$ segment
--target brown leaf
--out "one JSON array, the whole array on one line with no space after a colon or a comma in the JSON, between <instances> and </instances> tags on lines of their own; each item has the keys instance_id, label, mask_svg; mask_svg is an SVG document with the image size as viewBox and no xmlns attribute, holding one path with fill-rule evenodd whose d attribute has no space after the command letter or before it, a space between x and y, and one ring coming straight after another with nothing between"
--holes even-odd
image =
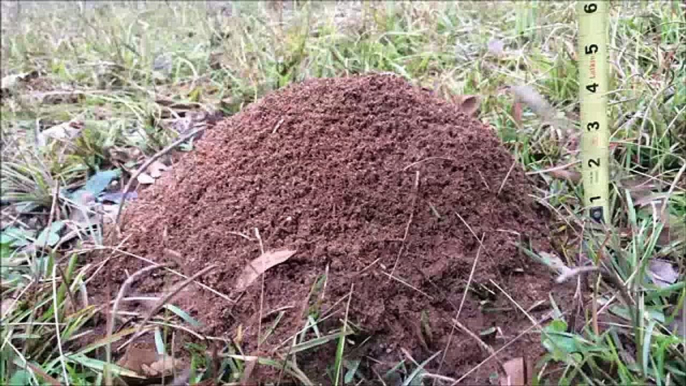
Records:
<instances>
[{"instance_id":1,"label":"brown leaf","mask_svg":"<svg viewBox=\"0 0 686 386\"><path fill-rule=\"evenodd\" d=\"M131 347L116 363L118 366L126 368L138 374L143 374L143 370L142 365L155 362L158 358L158 354L153 350L155 349L145 348Z\"/></svg>"},{"instance_id":2,"label":"brown leaf","mask_svg":"<svg viewBox=\"0 0 686 386\"><path fill-rule=\"evenodd\" d=\"M503 41L498 39L493 39L488 42L488 51L493 55L499 58L503 56L504 56L504 46L505 46Z\"/></svg>"},{"instance_id":3,"label":"brown leaf","mask_svg":"<svg viewBox=\"0 0 686 386\"><path fill-rule=\"evenodd\" d=\"M663 225L657 241L657 246L666 246L678 241L682 241L686 242L686 220L669 213L663 213L661 209L665 199L667 199L668 193L661 193L648 196L642 199L637 200L634 204L638 206L644 206L637 211L647 216L651 216L662 223Z\"/></svg>"},{"instance_id":4,"label":"brown leaf","mask_svg":"<svg viewBox=\"0 0 686 386\"><path fill-rule=\"evenodd\" d=\"M133 161L137 160L143 153L137 148L127 148L115 147L111 147L107 149L110 159L124 164Z\"/></svg>"},{"instance_id":5,"label":"brown leaf","mask_svg":"<svg viewBox=\"0 0 686 386\"><path fill-rule=\"evenodd\" d=\"M634 206L640 207L652 204L659 206L663 205L664 200L668 198L668 193L653 193L649 191L634 191L630 190L630 194L632 197Z\"/></svg>"},{"instance_id":6,"label":"brown leaf","mask_svg":"<svg viewBox=\"0 0 686 386\"><path fill-rule=\"evenodd\" d=\"M151 177L156 179L160 177L161 176L163 171L167 170L167 166L163 164L163 163L159 161L154 161L149 167L148 165L147 171L150 175Z\"/></svg>"},{"instance_id":7,"label":"brown leaf","mask_svg":"<svg viewBox=\"0 0 686 386\"><path fill-rule=\"evenodd\" d=\"M57 380L49 375L43 370L39 367L34 365L29 362L25 362L28 367L32 369L31 370L37 374L41 377L52 386L61 386L61 383Z\"/></svg>"},{"instance_id":8,"label":"brown leaf","mask_svg":"<svg viewBox=\"0 0 686 386\"><path fill-rule=\"evenodd\" d=\"M150 184L154 184L155 180L154 178L149 175L145 173L140 173L142 174L138 175L137 180L140 184L148 185Z\"/></svg>"},{"instance_id":9,"label":"brown leaf","mask_svg":"<svg viewBox=\"0 0 686 386\"><path fill-rule=\"evenodd\" d=\"M515 123L518 127L521 127L522 123L522 105L520 102L516 101L513 103L512 110L512 116Z\"/></svg>"},{"instance_id":10,"label":"brown leaf","mask_svg":"<svg viewBox=\"0 0 686 386\"><path fill-rule=\"evenodd\" d=\"M3 301L0 304L0 319L4 319L6 316L10 314L14 307L12 306L16 306L15 301L15 299L11 297L7 297L1 300Z\"/></svg>"},{"instance_id":11,"label":"brown leaf","mask_svg":"<svg viewBox=\"0 0 686 386\"><path fill-rule=\"evenodd\" d=\"M145 375L150 377L166 375L172 374L174 369L178 369L182 363L180 359L175 359L170 356L166 355L158 356L158 359L150 364L151 365L142 364L143 371Z\"/></svg>"},{"instance_id":12,"label":"brown leaf","mask_svg":"<svg viewBox=\"0 0 686 386\"><path fill-rule=\"evenodd\" d=\"M581 179L581 173L575 170L558 169L556 170L552 170L547 173L554 178L559 179L563 179L574 183L578 183Z\"/></svg>"},{"instance_id":13,"label":"brown leaf","mask_svg":"<svg viewBox=\"0 0 686 386\"><path fill-rule=\"evenodd\" d=\"M522 356L518 358L514 358L509 360L503 364L503 369L505 373L500 379L500 386L527 386L529 382L531 370Z\"/></svg>"},{"instance_id":14,"label":"brown leaf","mask_svg":"<svg viewBox=\"0 0 686 386\"><path fill-rule=\"evenodd\" d=\"M657 287L663 288L667 287L675 283L679 276L678 272L674 268L673 264L667 261L655 259L652 259L649 263L648 273Z\"/></svg>"},{"instance_id":15,"label":"brown leaf","mask_svg":"<svg viewBox=\"0 0 686 386\"><path fill-rule=\"evenodd\" d=\"M255 368L256 363L257 365L257 360L253 360L251 361L246 361L247 363L241 379L240 384L242 386L246 386L250 384L250 378Z\"/></svg>"},{"instance_id":16,"label":"brown leaf","mask_svg":"<svg viewBox=\"0 0 686 386\"><path fill-rule=\"evenodd\" d=\"M240 276L238 277L235 288L239 291L245 290L248 287L263 273L270 268L286 261L297 252L294 250L282 250L276 251L267 252L255 259L246 266Z\"/></svg>"},{"instance_id":17,"label":"brown leaf","mask_svg":"<svg viewBox=\"0 0 686 386\"><path fill-rule=\"evenodd\" d=\"M149 347L145 348L132 347L115 363L119 366L123 367L143 376L150 377L166 376L171 374L173 369L180 369L183 361L171 357L165 354L159 355L154 349Z\"/></svg>"},{"instance_id":18,"label":"brown leaf","mask_svg":"<svg viewBox=\"0 0 686 386\"><path fill-rule=\"evenodd\" d=\"M474 116L478 110L480 106L480 97L473 95L461 95L453 97L453 100L459 107L460 110L470 116Z\"/></svg>"}]
</instances>

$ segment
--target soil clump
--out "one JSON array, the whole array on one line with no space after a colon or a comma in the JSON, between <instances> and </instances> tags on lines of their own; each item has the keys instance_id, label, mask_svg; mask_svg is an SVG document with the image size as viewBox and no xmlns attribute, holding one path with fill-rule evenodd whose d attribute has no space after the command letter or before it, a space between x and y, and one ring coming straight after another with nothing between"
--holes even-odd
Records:
<instances>
[{"instance_id":1,"label":"soil clump","mask_svg":"<svg viewBox=\"0 0 686 386\"><path fill-rule=\"evenodd\" d=\"M361 372L370 380L378 379L370 369L382 374L409 355L419 363L441 350L424 370L457 379L491 355L452 322L459 310L459 321L496 350L530 328L497 356L503 361L524 355L532 362L543 352L537 330L521 308L537 319L550 310L548 294L555 286L547 269L522 253L516 244L549 251L545 213L530 196L532 189L525 175L491 129L449 103L392 75L366 75L343 78L309 80L270 94L205 133L194 149L124 211L125 250L191 276L211 264L218 266L197 281L225 295L220 296L195 284L188 287L172 302L203 323L202 333L232 338L246 355L287 355L297 333L297 344L317 337L314 328L306 328L308 317L317 318L320 337L339 330L347 314L348 330L353 330L345 352L347 359L361 359ZM337 338L322 346L298 354L298 366L314 381L329 383ZM244 291L235 291L236 281L246 265L265 251L285 249L297 251L286 261L271 268ZM122 256L108 263L109 281L118 284L148 263ZM158 269L135 284L137 293L153 293L183 280ZM489 361L462 382L485 384L498 369L497 361ZM554 298L561 305L567 304L569 292L555 288Z\"/></svg>"}]
</instances>

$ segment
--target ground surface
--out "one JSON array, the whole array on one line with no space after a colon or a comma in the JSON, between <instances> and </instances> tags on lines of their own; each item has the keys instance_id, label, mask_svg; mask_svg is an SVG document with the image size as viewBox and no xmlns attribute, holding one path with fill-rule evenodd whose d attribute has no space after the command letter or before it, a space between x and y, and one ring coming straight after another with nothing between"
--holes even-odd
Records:
<instances>
[{"instance_id":1,"label":"ground surface","mask_svg":"<svg viewBox=\"0 0 686 386\"><path fill-rule=\"evenodd\" d=\"M686 385L686 264L686 1L612 2L606 15L610 90L607 109L610 137L610 222L603 231L590 232L584 208L579 109L579 11L575 2L514 1L355 2L252 1L168 2L1 2L0 17L0 147L0 385L106 384L113 376L160 385L159 373L169 374L176 384L236 383L271 371L312 385L307 374L326 375L325 383L459 384L474 376L497 383L494 364L501 362L507 375L525 368L504 360L526 353L534 378L552 376L551 384L626 385ZM478 122L445 111L422 120L404 119L411 114L426 115L438 106L422 95L419 103L405 108L406 100L375 100L366 86L356 101L330 91L314 102L283 88L312 79L367 74L371 72L391 73L448 101L465 94L479 96ZM233 289L238 271L260 253L264 249L294 247L297 252L242 291ZM135 194L126 195L127 239L112 244L102 229L115 220L123 186L133 179L133 189L145 199L135 207ZM346 130L390 113L381 107L396 104L391 119L439 135L411 135L403 127L367 126L350 136ZM564 274L575 292L589 294L568 307L560 287L526 275ZM161 150L201 127L211 127L204 139L184 142L162 156ZM163 297L180 278L199 274L200 282L184 287L175 299ZM456 326L447 356L445 335L453 316L468 326ZM142 266L150 269L127 287L120 280ZM524 257L503 241L508 238L531 246ZM459 362L506 347L484 363ZM311 111L329 111L334 100L342 100L344 109L312 117ZM463 304L465 277L478 262ZM339 167L321 174L322 156ZM280 339L298 328L304 331L293 340ZM218 126L211 121L217 116L234 117ZM343 125L340 117L368 117ZM229 209L205 217L217 204ZM536 323L553 306L552 319ZM480 257L475 238L485 237ZM219 261L213 272L203 272L207 264ZM185 189L172 193L165 188L173 184ZM536 298L549 301L528 310ZM407 144L400 153L389 142ZM429 154L440 157L411 165ZM458 185L456 175L472 185ZM269 260L286 256L266 253Z\"/></svg>"},{"instance_id":2,"label":"ground surface","mask_svg":"<svg viewBox=\"0 0 686 386\"><path fill-rule=\"evenodd\" d=\"M307 325L307 316L332 318L318 327L323 335L338 327L349 303L349 322L370 338L357 348L357 356L379 360L389 365L384 372L403 357L402 347L420 362L442 350L445 359L426 368L457 378L489 356L476 340L454 327L453 321L461 307L458 321L477 334L497 327L492 343L495 350L532 324L516 303L525 310L538 305L529 315L537 319L551 309L547 295L552 290L558 303L567 293L553 289L550 273L519 251L516 242L525 248L547 249L547 214L527 195L534 189L491 129L425 90L418 90L394 74L356 77L307 81L272 94L210 130L198 144L197 152L184 158L125 212L123 237L128 239L125 251L170 265L189 276L214 263L219 267L198 280L236 300L236 305L196 286L174 302L206 325L204 333L213 336L224 334L236 337L239 325L243 334L242 351L247 355L290 350L289 338ZM240 296L234 288L244 266L259 255L261 249L295 249L295 256L265 273L262 293L259 279ZM127 275L145 266L138 260L122 256L112 260L106 268L118 288ZM535 361L543 351L537 336L527 337L506 348L502 358L525 355ZM326 379L325 369L333 362L334 356L311 355L302 368L311 379ZM144 278L136 291L147 294L169 285L170 275ZM493 361L467 380L482 383L499 370ZM272 326L280 310L285 312L270 336L258 347L257 342ZM312 291L324 274L324 288ZM316 336L312 333L300 335L301 342ZM261 241L254 237L253 229L258 229Z\"/></svg>"}]
</instances>

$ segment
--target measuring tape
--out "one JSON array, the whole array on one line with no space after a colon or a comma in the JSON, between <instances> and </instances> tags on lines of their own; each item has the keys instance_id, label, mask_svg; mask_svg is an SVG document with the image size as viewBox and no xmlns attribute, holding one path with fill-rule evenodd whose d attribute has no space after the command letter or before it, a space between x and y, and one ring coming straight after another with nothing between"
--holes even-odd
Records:
<instances>
[{"instance_id":1,"label":"measuring tape","mask_svg":"<svg viewBox=\"0 0 686 386\"><path fill-rule=\"evenodd\" d=\"M591 218L598 223L609 223L609 130L607 112L608 72L608 57L606 29L609 2L605 0L597 1L579 1L577 5L577 13L579 20L578 60L580 77L579 81L580 115L582 133L581 140L581 152L584 195L584 203Z\"/></svg>"}]
</instances>

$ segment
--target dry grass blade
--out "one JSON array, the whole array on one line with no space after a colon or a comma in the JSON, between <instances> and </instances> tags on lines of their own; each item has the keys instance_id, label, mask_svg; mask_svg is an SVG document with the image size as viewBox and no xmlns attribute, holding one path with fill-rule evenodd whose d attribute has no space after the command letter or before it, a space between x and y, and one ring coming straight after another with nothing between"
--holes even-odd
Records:
<instances>
[{"instance_id":1,"label":"dry grass blade","mask_svg":"<svg viewBox=\"0 0 686 386\"><path fill-rule=\"evenodd\" d=\"M32 364L28 362L26 362L27 367L28 367L37 374L50 384L52 386L62 386L62 385L59 381L52 377L44 371L39 367Z\"/></svg>"},{"instance_id":2,"label":"dry grass blade","mask_svg":"<svg viewBox=\"0 0 686 386\"><path fill-rule=\"evenodd\" d=\"M470 287L480 255L483 244L484 235L483 234L480 240L480 244L476 254L464 292L459 306L454 320L459 320L460 315ZM449 350L455 330L455 325L453 325L450 332L441 360L439 364L438 372L440 372L446 356ZM434 379L434 384L436 382Z\"/></svg>"},{"instance_id":3,"label":"dry grass blade","mask_svg":"<svg viewBox=\"0 0 686 386\"><path fill-rule=\"evenodd\" d=\"M454 319L452 321L454 325L458 327L469 336L478 343L480 347L490 354L490 355L495 357L496 354L492 347L488 345L475 334L465 326L461 324L458 320ZM498 359L496 359L497 362L501 369L501 370L505 371L502 362Z\"/></svg>"},{"instance_id":4,"label":"dry grass blade","mask_svg":"<svg viewBox=\"0 0 686 386\"><path fill-rule=\"evenodd\" d=\"M120 303L124 297L128 289L135 280L140 276L146 273L155 269L163 267L163 265L151 265L140 270L136 272L127 279L123 284L116 298L111 312L110 313L110 318L108 319L107 330L107 336L108 342L106 348L106 363L110 364L112 360L111 355L111 338L113 333L114 327L114 318L117 312Z\"/></svg>"},{"instance_id":5,"label":"dry grass blade","mask_svg":"<svg viewBox=\"0 0 686 386\"><path fill-rule=\"evenodd\" d=\"M148 312L146 316L143 320L138 327L136 332L130 340L134 340L141 335L141 333L146 323L174 296L184 288L195 280L199 277L205 274L218 266L214 265L210 265L178 285L174 290L170 292L159 300L157 304Z\"/></svg>"},{"instance_id":6,"label":"dry grass blade","mask_svg":"<svg viewBox=\"0 0 686 386\"><path fill-rule=\"evenodd\" d=\"M416 205L416 200L418 195L419 183L419 171L416 171L415 176L415 180L413 188L413 194L412 201L410 205L410 213L401 244L399 251L390 274L391 279L392 278L397 267L399 261L404 251L406 242L413 219Z\"/></svg>"},{"instance_id":7,"label":"dry grass blade","mask_svg":"<svg viewBox=\"0 0 686 386\"><path fill-rule=\"evenodd\" d=\"M540 328L540 324L550 319L550 314L541 320L537 322L523 331L510 341L494 352L469 371L468 371L453 383L450 385L453 386L459 384L466 378L491 360L501 352L511 345L515 343L525 335L529 333L536 328Z\"/></svg>"},{"instance_id":8,"label":"dry grass blade","mask_svg":"<svg viewBox=\"0 0 686 386\"><path fill-rule=\"evenodd\" d=\"M53 267L52 274L53 304L54 310L53 314L55 323L55 328L57 344L58 349L60 356L60 361L62 368L63 372L64 380L67 386L69 385L69 379L62 346L61 334L59 326L59 310L58 306L57 281L56 275L57 269L57 263Z\"/></svg>"},{"instance_id":9,"label":"dry grass blade","mask_svg":"<svg viewBox=\"0 0 686 386\"><path fill-rule=\"evenodd\" d=\"M240 385L243 386L248 386L250 381L250 378L254 370L257 363L257 360L248 360L250 361L246 361L246 365L241 378Z\"/></svg>"},{"instance_id":10,"label":"dry grass blade","mask_svg":"<svg viewBox=\"0 0 686 386\"><path fill-rule=\"evenodd\" d=\"M504 377L500 381L500 386L525 386L529 385L530 373L528 363L525 357L517 357L509 360L503 363Z\"/></svg>"}]
</instances>

